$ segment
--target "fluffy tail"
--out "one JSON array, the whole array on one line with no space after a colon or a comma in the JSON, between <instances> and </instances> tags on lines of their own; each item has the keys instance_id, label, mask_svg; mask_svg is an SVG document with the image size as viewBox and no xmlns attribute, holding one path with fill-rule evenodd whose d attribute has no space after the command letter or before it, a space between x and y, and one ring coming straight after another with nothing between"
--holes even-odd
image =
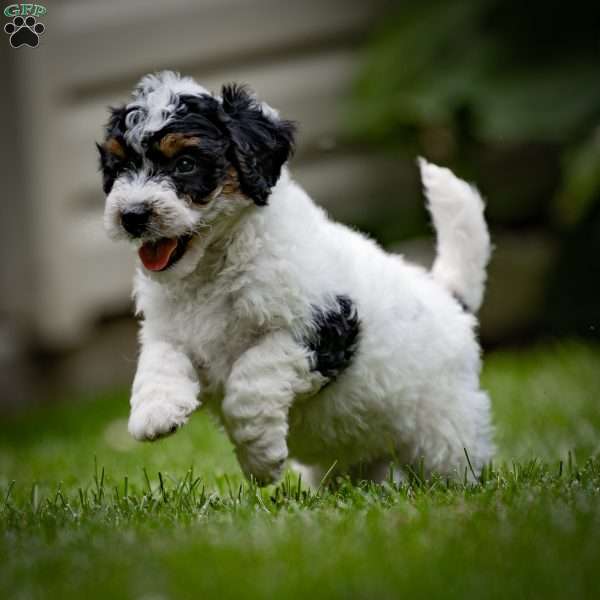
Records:
<instances>
[{"instance_id":1,"label":"fluffy tail","mask_svg":"<svg viewBox=\"0 0 600 600\"><path fill-rule=\"evenodd\" d=\"M437 235L437 255L432 268L432 277L447 289L472 313L476 313L482 303L486 278L486 269L491 253L490 237L484 217L484 204L476 188L459 179L448 169L439 167L419 157L418 161L429 209Z\"/></svg>"}]
</instances>

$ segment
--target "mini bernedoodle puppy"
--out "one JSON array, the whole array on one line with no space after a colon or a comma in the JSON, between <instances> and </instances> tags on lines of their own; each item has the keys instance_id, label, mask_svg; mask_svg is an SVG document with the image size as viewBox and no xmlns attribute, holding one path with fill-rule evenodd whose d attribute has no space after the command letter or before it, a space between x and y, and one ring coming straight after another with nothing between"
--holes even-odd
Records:
<instances>
[{"instance_id":1,"label":"mini bernedoodle puppy","mask_svg":"<svg viewBox=\"0 0 600 600\"><path fill-rule=\"evenodd\" d=\"M264 485L278 480L289 456L316 482L333 463L339 473L354 473L359 466L363 477L379 480L386 476L390 464L421 463L428 473L465 473L468 457L476 473L491 459L493 448L489 398L479 387L480 353L474 330L483 292L491 244L478 191L446 170L420 159L421 176L437 236L437 257L430 272L383 251L376 243L352 229L331 221L291 177L285 165L293 148L294 125L239 85L226 85L217 97L191 79L168 71L144 77L136 87L130 104L112 109L104 142L99 147L106 199L105 226L111 238L128 240L137 248L140 264L135 277L134 295L141 322L141 352L132 391L129 431L138 440L152 440L176 431L202 403L219 417L234 445L243 472Z\"/></svg>"}]
</instances>

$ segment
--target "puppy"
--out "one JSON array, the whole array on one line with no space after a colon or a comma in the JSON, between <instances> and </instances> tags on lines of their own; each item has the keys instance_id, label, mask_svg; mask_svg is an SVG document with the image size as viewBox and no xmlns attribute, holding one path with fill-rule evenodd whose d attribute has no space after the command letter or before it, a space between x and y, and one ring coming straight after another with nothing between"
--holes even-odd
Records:
<instances>
[{"instance_id":1,"label":"puppy","mask_svg":"<svg viewBox=\"0 0 600 600\"><path fill-rule=\"evenodd\" d=\"M448 170L419 159L421 175L437 235L437 258L430 272L385 252L369 238L330 220L290 176L285 165L293 149L294 125L268 106L260 103L243 87L226 84L218 97L191 80L170 71L143 77L127 105L112 109L105 139L99 149L106 198L105 227L111 238L127 240L138 249L139 263L133 287L137 313L141 318L139 361L131 395L130 433L138 440L153 440L176 431L202 403L219 417L233 443L243 472L264 485L278 480L289 456L307 468L316 482L334 462L339 473L360 471L367 478L382 479L392 461L399 464L421 463L427 472L464 473L467 450L472 468L477 473L492 455L489 397L479 388L480 352L474 334L476 312L482 301L490 244L479 193Z\"/></svg>"}]
</instances>

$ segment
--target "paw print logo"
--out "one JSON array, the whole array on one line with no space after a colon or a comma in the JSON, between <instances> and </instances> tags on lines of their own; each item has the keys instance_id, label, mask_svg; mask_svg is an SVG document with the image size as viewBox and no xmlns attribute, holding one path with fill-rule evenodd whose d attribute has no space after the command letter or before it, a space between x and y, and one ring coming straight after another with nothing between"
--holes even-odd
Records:
<instances>
[{"instance_id":1,"label":"paw print logo","mask_svg":"<svg viewBox=\"0 0 600 600\"><path fill-rule=\"evenodd\" d=\"M16 16L13 20L4 26L4 30L10 37L10 43L13 48L17 48L24 45L34 48L38 46L39 42L39 36L43 34L45 30L45 26L34 17L29 15L26 19L20 16Z\"/></svg>"}]
</instances>

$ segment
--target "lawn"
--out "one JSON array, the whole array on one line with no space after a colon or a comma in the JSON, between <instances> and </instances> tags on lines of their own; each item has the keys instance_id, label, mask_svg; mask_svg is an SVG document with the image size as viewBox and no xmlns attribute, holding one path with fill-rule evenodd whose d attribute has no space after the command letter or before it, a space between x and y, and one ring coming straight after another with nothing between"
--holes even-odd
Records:
<instances>
[{"instance_id":1,"label":"lawn","mask_svg":"<svg viewBox=\"0 0 600 600\"><path fill-rule=\"evenodd\" d=\"M207 416L199 412L177 436L154 444L136 444L126 433L127 397L125 392L42 408L0 423L0 598L136 598L150 600L177 598L394 598L398 597L499 598L598 598L600 587L600 348L572 342L541 345L529 350L493 352L486 357L483 384L492 394L500 455L478 484L436 478L425 482L416 471L405 484L351 484L345 480L310 491L290 473L280 486L259 490L242 481L230 444Z\"/></svg>"}]
</instances>

